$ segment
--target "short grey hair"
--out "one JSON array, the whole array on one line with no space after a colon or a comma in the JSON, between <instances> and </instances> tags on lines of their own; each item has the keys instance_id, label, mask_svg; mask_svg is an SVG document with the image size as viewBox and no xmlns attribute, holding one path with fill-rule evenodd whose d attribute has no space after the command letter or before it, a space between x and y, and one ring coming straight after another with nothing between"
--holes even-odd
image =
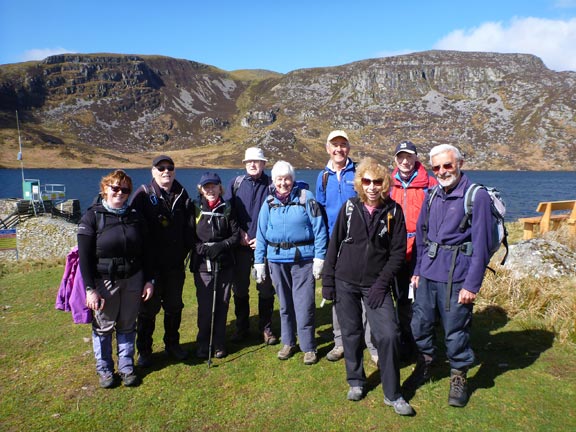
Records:
<instances>
[{"instance_id":1,"label":"short grey hair","mask_svg":"<svg viewBox=\"0 0 576 432\"><path fill-rule=\"evenodd\" d=\"M430 160L430 164L432 164L432 158L437 155L443 153L448 152L452 152L455 156L457 161L459 161L463 160L463 157L459 149L452 145L448 144L441 144L436 146L431 149L429 154Z\"/></svg>"},{"instance_id":2,"label":"short grey hair","mask_svg":"<svg viewBox=\"0 0 576 432\"><path fill-rule=\"evenodd\" d=\"M281 160L275 163L271 171L271 176L273 181L275 181L277 177L281 176L283 177L290 176L294 182L295 178L295 171L292 165L288 162Z\"/></svg>"}]
</instances>

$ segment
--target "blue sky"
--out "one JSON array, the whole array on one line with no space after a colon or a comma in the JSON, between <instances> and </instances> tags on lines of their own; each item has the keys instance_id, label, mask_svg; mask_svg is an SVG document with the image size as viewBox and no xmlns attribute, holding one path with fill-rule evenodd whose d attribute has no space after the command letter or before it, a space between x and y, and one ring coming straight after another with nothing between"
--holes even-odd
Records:
<instances>
[{"instance_id":1,"label":"blue sky","mask_svg":"<svg viewBox=\"0 0 576 432\"><path fill-rule=\"evenodd\" d=\"M360 60L435 49L533 54L539 56L550 69L576 71L576 0L561 0L405 1L399 0L309 1L293 0L283 2L265 1L196 1L102 0L98 1L18 0L0 0L0 64L42 59L50 55L66 52L87 53L155 54L201 62L226 70L247 69L266 69L284 73L297 69L340 65Z\"/></svg>"}]
</instances>

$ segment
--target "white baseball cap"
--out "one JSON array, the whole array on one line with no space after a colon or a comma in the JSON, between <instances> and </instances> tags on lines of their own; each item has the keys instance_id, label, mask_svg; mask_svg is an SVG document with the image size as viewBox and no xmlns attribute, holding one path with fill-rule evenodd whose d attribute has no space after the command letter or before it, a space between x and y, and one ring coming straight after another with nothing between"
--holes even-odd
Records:
<instances>
[{"instance_id":1,"label":"white baseball cap","mask_svg":"<svg viewBox=\"0 0 576 432\"><path fill-rule=\"evenodd\" d=\"M332 139L336 138L337 137L341 137L345 138L349 143L349 139L348 136L346 132L342 130L334 130L328 134L327 143L330 143Z\"/></svg>"}]
</instances>

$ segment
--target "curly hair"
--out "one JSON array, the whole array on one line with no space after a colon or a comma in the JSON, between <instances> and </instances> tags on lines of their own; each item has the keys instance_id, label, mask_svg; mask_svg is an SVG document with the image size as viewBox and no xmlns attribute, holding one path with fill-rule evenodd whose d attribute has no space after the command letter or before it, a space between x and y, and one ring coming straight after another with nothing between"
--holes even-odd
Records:
<instances>
[{"instance_id":1,"label":"curly hair","mask_svg":"<svg viewBox=\"0 0 576 432\"><path fill-rule=\"evenodd\" d=\"M368 173L375 179L383 178L381 197L382 201L388 196L391 188L392 180L388 169L382 164L370 157L362 158L356 168L354 183L354 188L362 202L366 202L367 198L362 185L362 178Z\"/></svg>"},{"instance_id":2,"label":"curly hair","mask_svg":"<svg viewBox=\"0 0 576 432\"><path fill-rule=\"evenodd\" d=\"M106 194L106 187L110 185L114 185L116 184L120 185L124 182L129 189L131 194L133 189L133 185L131 177L124 171L119 169L112 172L103 177L102 178L100 184L100 194L103 199Z\"/></svg>"}]
</instances>

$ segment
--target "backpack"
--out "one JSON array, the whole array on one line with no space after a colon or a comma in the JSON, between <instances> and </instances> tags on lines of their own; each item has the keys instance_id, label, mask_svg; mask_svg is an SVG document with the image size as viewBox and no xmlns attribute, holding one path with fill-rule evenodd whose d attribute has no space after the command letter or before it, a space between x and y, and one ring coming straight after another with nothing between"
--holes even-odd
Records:
<instances>
[{"instance_id":1,"label":"backpack","mask_svg":"<svg viewBox=\"0 0 576 432\"><path fill-rule=\"evenodd\" d=\"M492 246L489 252L490 258L499 250L502 244L505 248L506 252L500 264L503 265L507 258L509 249L508 244L508 233L505 224L504 219L506 212L506 205L504 200L501 195L500 191L492 187L488 187L481 184L472 183L465 193L464 202L464 210L465 214L459 225L460 232L464 232L471 224L472 215L474 202L477 191L481 189L486 190L490 198L491 204L491 208L492 222L491 226ZM429 192L427 203L428 210L427 219L429 216L429 212L432 201L438 190L438 185ZM428 240L426 235L428 223L426 219L425 228L425 242Z\"/></svg>"},{"instance_id":2,"label":"backpack","mask_svg":"<svg viewBox=\"0 0 576 432\"><path fill-rule=\"evenodd\" d=\"M326 191L326 187L327 185L330 172L328 169L324 169L322 172L322 182L321 180L322 187L321 191ZM357 163L353 161L353 165L354 171L355 173Z\"/></svg>"}]
</instances>

